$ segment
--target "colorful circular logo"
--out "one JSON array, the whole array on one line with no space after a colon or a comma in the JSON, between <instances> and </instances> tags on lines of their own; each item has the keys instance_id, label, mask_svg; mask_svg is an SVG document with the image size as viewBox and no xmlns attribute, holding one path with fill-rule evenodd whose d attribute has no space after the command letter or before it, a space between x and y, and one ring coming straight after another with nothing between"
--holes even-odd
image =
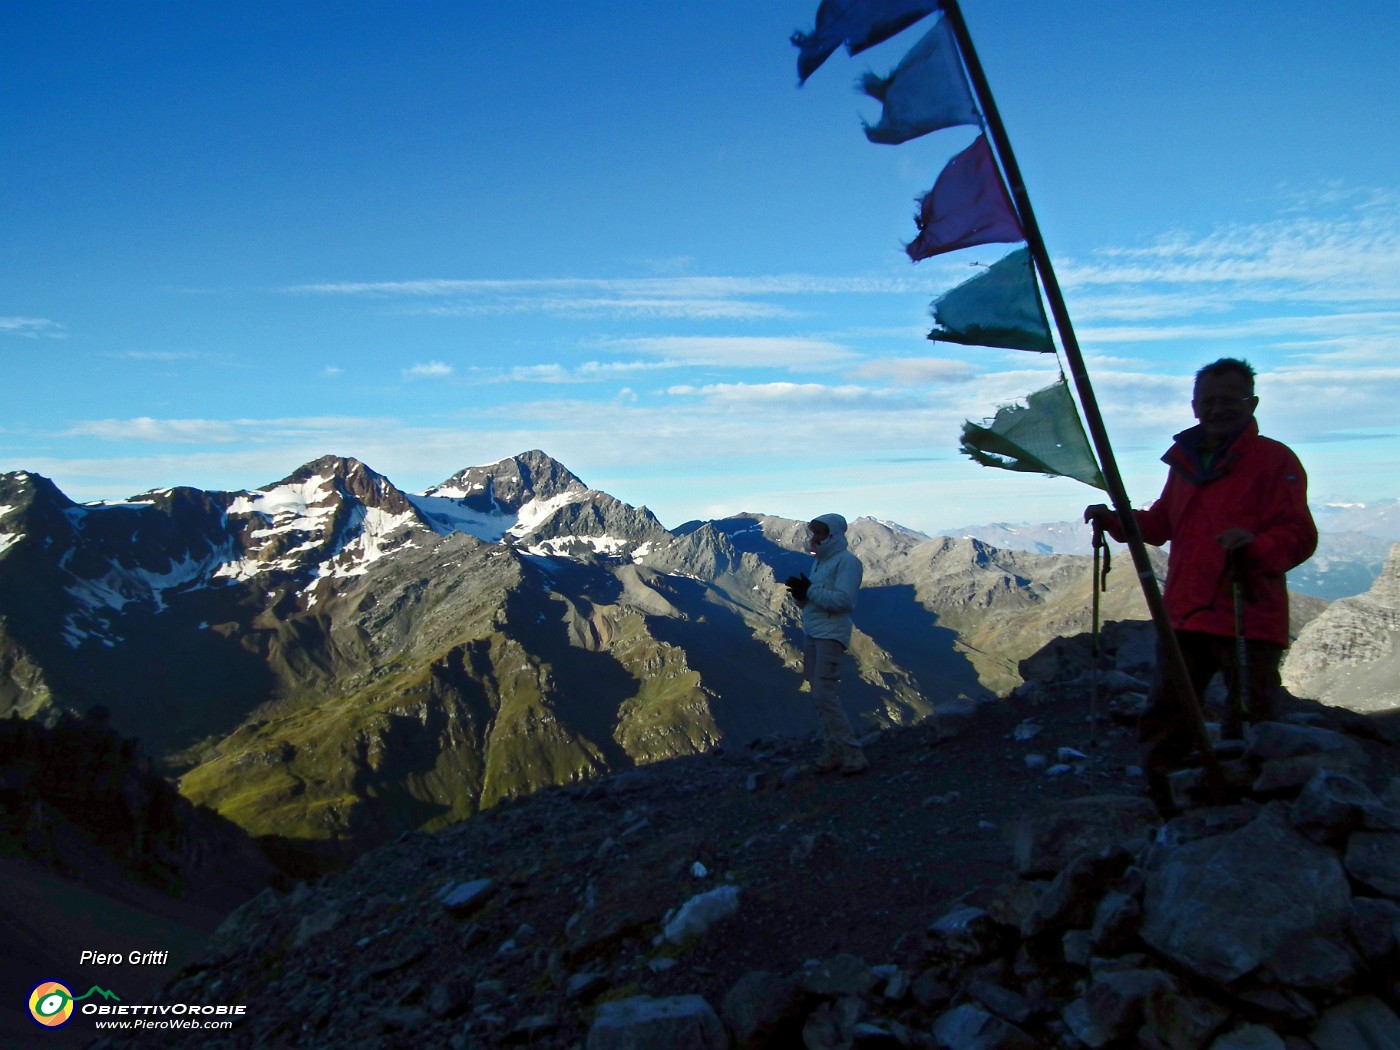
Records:
<instances>
[{"instance_id":1,"label":"colorful circular logo","mask_svg":"<svg viewBox=\"0 0 1400 1050\"><path fill-rule=\"evenodd\" d=\"M48 1027L58 1027L67 1022L73 1014L73 998L69 989L61 983L54 981L47 981L38 985L31 991L28 1001L30 1014L38 1024Z\"/></svg>"}]
</instances>

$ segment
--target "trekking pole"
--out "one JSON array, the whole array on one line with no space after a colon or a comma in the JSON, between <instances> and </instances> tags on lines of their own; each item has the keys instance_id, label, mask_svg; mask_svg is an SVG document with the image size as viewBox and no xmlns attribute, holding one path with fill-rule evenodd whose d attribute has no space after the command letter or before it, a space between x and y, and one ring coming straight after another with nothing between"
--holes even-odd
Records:
<instances>
[{"instance_id":1,"label":"trekking pole","mask_svg":"<svg viewBox=\"0 0 1400 1050\"><path fill-rule=\"evenodd\" d=\"M1100 591L1106 589L1111 557L1102 526L1095 520L1092 533L1093 573L1091 586L1092 596L1090 729L1090 774L1091 786L1097 776L1098 742L1098 698L1099 694L1098 671L1101 635L1100 628Z\"/></svg>"},{"instance_id":2,"label":"trekking pole","mask_svg":"<svg viewBox=\"0 0 1400 1050\"><path fill-rule=\"evenodd\" d=\"M1244 611L1246 594L1244 549L1232 550L1227 557L1231 579L1235 643L1235 704L1242 721L1249 719L1250 707L1248 693L1248 650L1244 624Z\"/></svg>"}]
</instances>

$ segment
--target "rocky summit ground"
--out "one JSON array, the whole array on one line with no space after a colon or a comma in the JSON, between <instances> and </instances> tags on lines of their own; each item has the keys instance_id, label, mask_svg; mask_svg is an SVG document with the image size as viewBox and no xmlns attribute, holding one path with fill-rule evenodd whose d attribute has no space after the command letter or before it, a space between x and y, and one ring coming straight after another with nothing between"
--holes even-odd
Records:
<instances>
[{"instance_id":1,"label":"rocky summit ground","mask_svg":"<svg viewBox=\"0 0 1400 1050\"><path fill-rule=\"evenodd\" d=\"M1095 722L1083 687L1039 690L978 707L973 717L882 732L867 744L871 770L852 777L814 772L817 746L810 740L773 740L659 764L509 802L436 834L414 833L365 855L346 871L280 894L267 891L227 919L198 962L186 968L153 1002L242 1005L245 1011L227 1032L168 1030L99 1041L98 1046L305 1047L584 1047L600 1004L636 996L702 996L716 1011L742 978L757 971L791 976L812 962L855 956L871 967L912 965L926 929L968 894L1006 880L1012 869L1012 832L1021 818L1058 799L1143 793L1130 719L1098 705ZM929 1047L927 1013L892 998L877 1020ZM677 920L688 900L718 890L712 901L733 914L683 932ZM1400 751L1364 726L1351 727L1385 775L1400 773ZM903 1046L872 1028L866 1046Z\"/></svg>"}]
</instances>

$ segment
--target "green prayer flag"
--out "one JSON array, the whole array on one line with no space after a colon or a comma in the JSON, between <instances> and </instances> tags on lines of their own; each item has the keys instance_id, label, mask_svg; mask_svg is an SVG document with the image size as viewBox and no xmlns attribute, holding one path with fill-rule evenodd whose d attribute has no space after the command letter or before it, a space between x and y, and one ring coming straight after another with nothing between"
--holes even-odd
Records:
<instances>
[{"instance_id":1,"label":"green prayer flag","mask_svg":"<svg viewBox=\"0 0 1400 1050\"><path fill-rule=\"evenodd\" d=\"M1025 405L1015 404L1002 407L988 426L980 426L969 421L963 425L961 451L984 466L1073 478L1096 488L1107 489L1065 379L1062 375L1055 384L1029 395Z\"/></svg>"},{"instance_id":2,"label":"green prayer flag","mask_svg":"<svg viewBox=\"0 0 1400 1050\"><path fill-rule=\"evenodd\" d=\"M1023 247L1006 256L976 276L950 290L934 302L932 312L938 326L927 335L930 340L1049 353L1054 352L1049 326L1036 282L1029 248Z\"/></svg>"}]
</instances>

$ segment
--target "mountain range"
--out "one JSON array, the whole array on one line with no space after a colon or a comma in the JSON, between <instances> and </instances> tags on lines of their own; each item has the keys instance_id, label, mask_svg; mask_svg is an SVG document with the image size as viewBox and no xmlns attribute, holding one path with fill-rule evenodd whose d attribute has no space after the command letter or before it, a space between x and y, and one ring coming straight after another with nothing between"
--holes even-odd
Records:
<instances>
[{"instance_id":1,"label":"mountain range","mask_svg":"<svg viewBox=\"0 0 1400 1050\"><path fill-rule=\"evenodd\" d=\"M1317 503L1310 508L1319 529L1319 544L1312 558L1288 573L1289 588L1295 593L1331 601L1358 595L1368 590L1380 575L1392 545L1400 539L1400 500L1391 499L1362 503ZM1000 548L1048 554L1088 554L1091 550L1091 528L1082 522L1062 521L1046 523L993 523L946 530L941 535L977 539Z\"/></svg>"},{"instance_id":2,"label":"mountain range","mask_svg":"<svg viewBox=\"0 0 1400 1050\"><path fill-rule=\"evenodd\" d=\"M808 567L802 523L755 513L664 528L651 512L590 488L544 452L534 451L458 472L422 494L410 494L357 460L326 456L263 488L235 493L163 488L119 502L79 505L34 472L0 474L0 713L47 721L101 707L114 730L134 738L184 793L259 836L360 846L410 829L440 827L507 798L633 766L813 728L811 709L799 692L800 626L781 580ZM863 730L921 723L955 700L976 702L1006 693L1020 683L1018 663L1054 638L1090 629L1091 560L1000 549L978 540L936 537L862 517L851 524L850 543L867 566L843 700ZM1132 572L1113 573L1101 603L1104 620L1145 616Z\"/></svg>"}]
</instances>

